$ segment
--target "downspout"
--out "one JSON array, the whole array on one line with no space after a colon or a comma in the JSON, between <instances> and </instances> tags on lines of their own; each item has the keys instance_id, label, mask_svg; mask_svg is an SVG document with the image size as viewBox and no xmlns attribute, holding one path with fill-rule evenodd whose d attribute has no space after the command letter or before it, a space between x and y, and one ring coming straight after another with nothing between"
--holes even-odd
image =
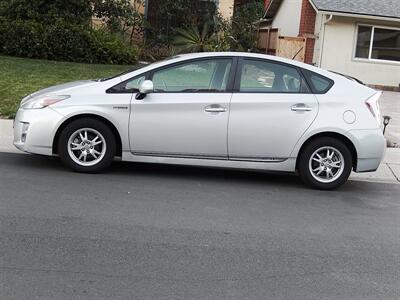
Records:
<instances>
[{"instance_id":1,"label":"downspout","mask_svg":"<svg viewBox=\"0 0 400 300\"><path fill-rule=\"evenodd\" d=\"M333 16L331 13L328 18L321 23L322 30L321 31L322 36L320 40L320 52L318 66L319 67L321 68L322 66L322 61L323 51L325 40L325 29L326 25L332 21L333 17ZM326 15L324 13L322 17L324 19Z\"/></svg>"},{"instance_id":2,"label":"downspout","mask_svg":"<svg viewBox=\"0 0 400 300\"><path fill-rule=\"evenodd\" d=\"M147 21L148 18L149 10L148 4L149 6L149 0L146 0L142 3L144 3L144 9L145 9L144 13L144 17Z\"/></svg>"},{"instance_id":3,"label":"downspout","mask_svg":"<svg viewBox=\"0 0 400 300\"><path fill-rule=\"evenodd\" d=\"M257 32L257 40L256 47L257 51L259 48L259 44L260 32L260 28L261 20L263 19L260 19L258 23Z\"/></svg>"},{"instance_id":4,"label":"downspout","mask_svg":"<svg viewBox=\"0 0 400 300\"><path fill-rule=\"evenodd\" d=\"M144 5L144 17L146 23L148 21L149 11L149 0L145 0L143 1ZM143 32L143 38L145 44L146 42L147 34L147 30L146 28Z\"/></svg>"}]
</instances>

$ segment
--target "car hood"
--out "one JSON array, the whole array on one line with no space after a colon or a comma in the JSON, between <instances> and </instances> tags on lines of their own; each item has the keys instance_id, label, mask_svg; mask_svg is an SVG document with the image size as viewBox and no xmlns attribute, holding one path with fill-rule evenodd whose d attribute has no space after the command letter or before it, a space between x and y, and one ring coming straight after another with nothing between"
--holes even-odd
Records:
<instances>
[{"instance_id":1,"label":"car hood","mask_svg":"<svg viewBox=\"0 0 400 300\"><path fill-rule=\"evenodd\" d=\"M81 80L83 81L78 81L52 86L48 88L43 89L29 95L23 99L21 103L23 103L35 97L36 97L48 94L68 94L71 90L82 87L89 86L96 84L98 84L98 82L91 80Z\"/></svg>"}]
</instances>

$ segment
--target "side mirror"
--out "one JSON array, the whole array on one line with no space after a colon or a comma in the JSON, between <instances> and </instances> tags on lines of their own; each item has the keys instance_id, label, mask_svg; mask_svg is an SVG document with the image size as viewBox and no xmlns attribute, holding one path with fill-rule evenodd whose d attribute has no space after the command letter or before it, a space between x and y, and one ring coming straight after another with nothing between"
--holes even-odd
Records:
<instances>
[{"instance_id":1,"label":"side mirror","mask_svg":"<svg viewBox=\"0 0 400 300\"><path fill-rule=\"evenodd\" d=\"M154 92L154 86L152 81L150 80L146 80L142 82L139 87L139 92L136 96L137 101L138 100L142 100L148 94Z\"/></svg>"}]
</instances>

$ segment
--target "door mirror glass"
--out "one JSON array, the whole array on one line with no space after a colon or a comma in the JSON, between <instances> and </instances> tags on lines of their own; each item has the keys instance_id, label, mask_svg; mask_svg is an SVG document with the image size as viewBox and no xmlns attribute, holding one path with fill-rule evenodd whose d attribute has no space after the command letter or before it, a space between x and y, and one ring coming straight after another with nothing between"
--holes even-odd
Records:
<instances>
[{"instance_id":1,"label":"door mirror glass","mask_svg":"<svg viewBox=\"0 0 400 300\"><path fill-rule=\"evenodd\" d=\"M139 88L139 92L142 94L148 94L153 92L154 90L154 86L152 81L150 80L145 80L140 84Z\"/></svg>"}]
</instances>

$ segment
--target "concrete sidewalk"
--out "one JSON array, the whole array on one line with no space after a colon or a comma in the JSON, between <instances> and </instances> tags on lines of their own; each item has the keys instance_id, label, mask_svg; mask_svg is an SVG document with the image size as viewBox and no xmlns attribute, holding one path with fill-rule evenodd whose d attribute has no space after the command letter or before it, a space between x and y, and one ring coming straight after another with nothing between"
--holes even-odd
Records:
<instances>
[{"instance_id":1,"label":"concrete sidewalk","mask_svg":"<svg viewBox=\"0 0 400 300\"><path fill-rule=\"evenodd\" d=\"M0 119L0 152L23 153L22 152L16 149L13 144L13 121L11 120Z\"/></svg>"},{"instance_id":2,"label":"concrete sidewalk","mask_svg":"<svg viewBox=\"0 0 400 300\"><path fill-rule=\"evenodd\" d=\"M350 180L368 181L375 182L396 183L400 183L400 148L388 148L384 162L376 172L370 173L352 173ZM8 120L0 119L0 152L23 153L15 148L12 143L13 139L13 120Z\"/></svg>"},{"instance_id":3,"label":"concrete sidewalk","mask_svg":"<svg viewBox=\"0 0 400 300\"><path fill-rule=\"evenodd\" d=\"M388 115L392 118L388 127L387 127L385 135L391 145L396 145L394 146L400 147L400 93L396 92L388 92L384 91L383 95L379 101L382 115Z\"/></svg>"}]
</instances>

